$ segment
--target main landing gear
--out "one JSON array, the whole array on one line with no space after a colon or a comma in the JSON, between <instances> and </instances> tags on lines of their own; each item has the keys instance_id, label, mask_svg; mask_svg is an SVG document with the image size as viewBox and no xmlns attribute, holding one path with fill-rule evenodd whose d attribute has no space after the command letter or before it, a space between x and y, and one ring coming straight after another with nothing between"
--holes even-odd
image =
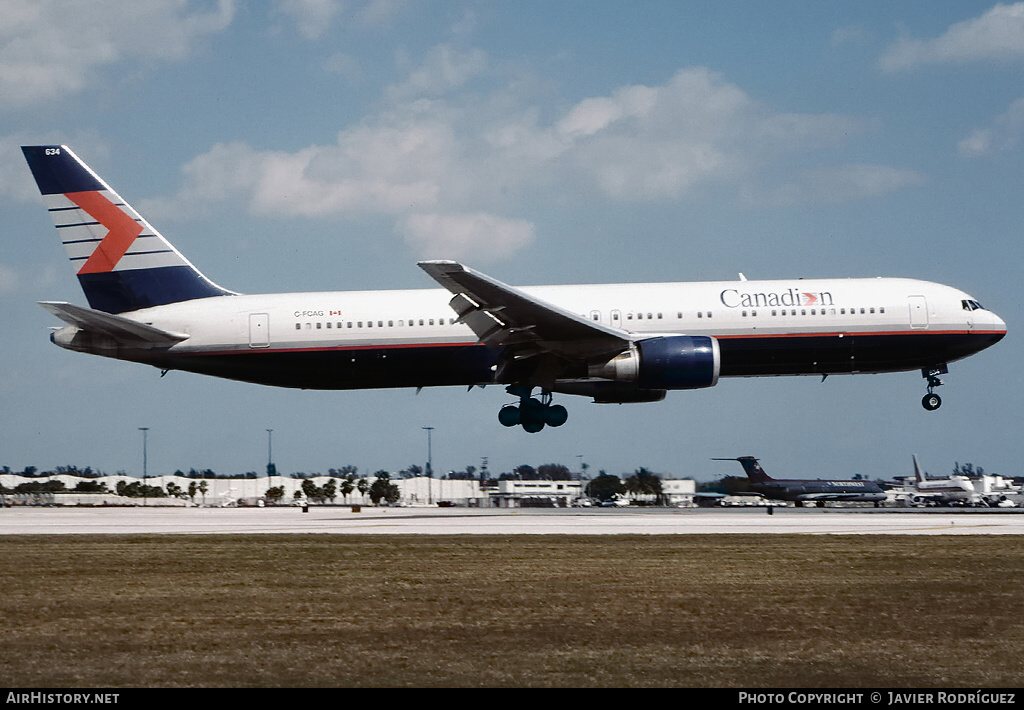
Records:
<instances>
[{"instance_id":1,"label":"main landing gear","mask_svg":"<svg viewBox=\"0 0 1024 710\"><path fill-rule=\"evenodd\" d=\"M934 388L943 385L942 380L937 375L948 373L948 368L944 365L932 368L926 368L922 370L922 376L926 378L928 383L927 394L923 397L922 402L923 407L929 411L937 410L941 405L941 398L933 392Z\"/></svg>"},{"instance_id":2,"label":"main landing gear","mask_svg":"<svg viewBox=\"0 0 1024 710\"><path fill-rule=\"evenodd\" d=\"M532 387L512 385L505 390L510 394L520 396L519 405L507 404L499 411L498 418L500 423L507 427L520 426L529 433L537 433L547 426L557 427L562 425L567 421L568 413L564 406L552 404L552 395L550 391L542 391L540 398L530 397Z\"/></svg>"}]
</instances>

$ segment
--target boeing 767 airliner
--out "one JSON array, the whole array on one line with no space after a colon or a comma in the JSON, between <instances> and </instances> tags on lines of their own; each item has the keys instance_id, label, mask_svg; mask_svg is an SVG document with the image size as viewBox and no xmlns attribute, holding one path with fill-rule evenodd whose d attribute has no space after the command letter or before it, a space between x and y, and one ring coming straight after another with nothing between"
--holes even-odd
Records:
<instances>
[{"instance_id":1,"label":"boeing 767 airliner","mask_svg":"<svg viewBox=\"0 0 1024 710\"><path fill-rule=\"evenodd\" d=\"M566 423L567 409L552 402L553 392L588 396L598 403L652 402L663 399L668 391L712 387L722 377L853 374L920 370L928 382L923 407L936 410L942 401L934 392L948 363L981 351L1005 337L1005 322L963 291L931 282L893 278L749 281L711 282L512 287L453 261L423 261L418 265L444 289L240 295L212 283L65 145L23 147L24 154L91 307L48 301L39 304L69 325L53 333L50 339L62 348L151 365L163 371L180 370L269 385L315 389L344 389L502 384L516 400L499 410L499 422L533 432Z\"/></svg>"}]
</instances>

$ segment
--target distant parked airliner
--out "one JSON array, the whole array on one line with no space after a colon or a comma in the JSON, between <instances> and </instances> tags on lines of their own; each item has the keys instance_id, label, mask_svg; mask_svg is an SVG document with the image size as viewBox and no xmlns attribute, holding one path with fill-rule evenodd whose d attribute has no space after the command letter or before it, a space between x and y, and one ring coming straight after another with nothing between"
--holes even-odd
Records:
<instances>
[{"instance_id":1,"label":"distant parked airliner","mask_svg":"<svg viewBox=\"0 0 1024 710\"><path fill-rule=\"evenodd\" d=\"M990 347L1005 336L1005 323L968 294L947 286L918 280L883 278L712 282L512 287L453 261L423 261L418 265L444 289L240 295L212 283L65 145L23 146L23 151L91 307L44 301L42 306L68 324L50 336L54 343L67 349L152 365L162 371L181 370L267 385L315 389L345 389L502 384L518 402L506 404L499 413L500 423L533 432L566 422L567 409L552 402L553 393L584 395L600 403L650 402L663 399L667 391L711 387L722 377L852 374L920 370L928 382L923 407L936 410L942 401L933 391L949 363Z\"/></svg>"},{"instance_id":2,"label":"distant parked airliner","mask_svg":"<svg viewBox=\"0 0 1024 710\"><path fill-rule=\"evenodd\" d=\"M875 483L867 480L801 479L774 479L765 472L754 456L742 456L735 458L717 458L712 460L723 460L738 461L742 466L748 478L748 488L752 491L773 500L794 501L797 507L802 507L804 503L814 503L819 507L824 507L826 501L873 502L877 508L886 498L886 493Z\"/></svg>"}]
</instances>

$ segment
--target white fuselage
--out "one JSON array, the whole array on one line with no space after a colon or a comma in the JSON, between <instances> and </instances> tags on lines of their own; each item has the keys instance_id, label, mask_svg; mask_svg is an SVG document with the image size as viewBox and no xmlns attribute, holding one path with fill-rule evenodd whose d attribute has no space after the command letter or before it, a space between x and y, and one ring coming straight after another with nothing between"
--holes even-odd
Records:
<instances>
[{"instance_id":1,"label":"white fuselage","mask_svg":"<svg viewBox=\"0 0 1024 710\"><path fill-rule=\"evenodd\" d=\"M636 334L699 334L719 337L833 335L896 333L1005 333L1005 323L988 310L965 310L961 303L971 297L950 287L914 279L861 279L581 285L523 287L523 291L594 320ZM452 295L443 289L413 290L320 292L231 296L194 300L122 314L168 330L190 334L189 339L171 349L177 352L326 347L475 342L474 334L457 320L448 303ZM266 331L253 331L255 315L266 315ZM794 298L810 301L804 294L814 294L817 302L795 303Z\"/></svg>"},{"instance_id":2,"label":"white fuselage","mask_svg":"<svg viewBox=\"0 0 1024 710\"><path fill-rule=\"evenodd\" d=\"M844 279L537 286L520 289L529 295L603 325L629 333L635 339L676 334L713 336L721 345L721 376L832 374L910 370L958 360L998 341L1005 333L1005 323L959 290L935 283L906 279ZM345 388L489 383L496 357L466 351L487 350L468 327L460 322L448 304L452 294L443 289L415 290L320 292L202 298L120 314L165 330L189 335L187 339L161 351L88 351L148 363L163 369L182 369L249 381L300 387ZM305 367L304 362L312 362L306 372L282 372ZM71 348L68 336L54 341Z\"/></svg>"}]
</instances>

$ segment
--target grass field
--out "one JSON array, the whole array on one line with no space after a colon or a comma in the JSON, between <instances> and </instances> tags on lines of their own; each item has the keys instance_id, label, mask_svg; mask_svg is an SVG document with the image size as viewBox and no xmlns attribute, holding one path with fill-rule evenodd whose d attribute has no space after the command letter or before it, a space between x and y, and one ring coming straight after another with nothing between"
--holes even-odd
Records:
<instances>
[{"instance_id":1,"label":"grass field","mask_svg":"<svg viewBox=\"0 0 1024 710\"><path fill-rule=\"evenodd\" d=\"M262 535L258 536L0 536L0 685L7 687L498 686L568 687L624 686L767 687L1018 687L1024 673L1024 538L984 536L403 536Z\"/></svg>"}]
</instances>

